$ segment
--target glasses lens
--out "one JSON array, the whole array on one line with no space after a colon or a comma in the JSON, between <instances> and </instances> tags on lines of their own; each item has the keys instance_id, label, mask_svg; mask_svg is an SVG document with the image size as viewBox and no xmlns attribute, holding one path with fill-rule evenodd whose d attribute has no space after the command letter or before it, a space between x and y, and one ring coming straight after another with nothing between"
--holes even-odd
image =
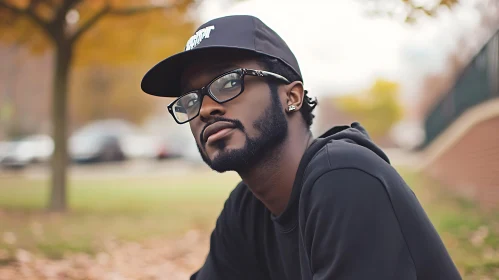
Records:
<instances>
[{"instance_id":1,"label":"glasses lens","mask_svg":"<svg viewBox=\"0 0 499 280\"><path fill-rule=\"evenodd\" d=\"M212 94L216 97L217 101L222 102L232 98L241 93L242 89L242 74L238 72L233 72L225 75L221 77L216 80L211 84L209 89Z\"/></svg>"},{"instance_id":2,"label":"glasses lens","mask_svg":"<svg viewBox=\"0 0 499 280\"><path fill-rule=\"evenodd\" d=\"M193 92L185 95L178 99L173 105L173 110L175 118L180 122L186 122L190 120L195 117L198 113L200 108L200 101L201 101L197 92Z\"/></svg>"}]
</instances>

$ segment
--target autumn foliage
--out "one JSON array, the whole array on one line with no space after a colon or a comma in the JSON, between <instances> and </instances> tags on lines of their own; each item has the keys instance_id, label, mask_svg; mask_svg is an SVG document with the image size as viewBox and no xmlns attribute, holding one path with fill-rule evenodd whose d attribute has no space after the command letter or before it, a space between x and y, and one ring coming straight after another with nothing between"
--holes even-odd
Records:
<instances>
[{"instance_id":1,"label":"autumn foliage","mask_svg":"<svg viewBox=\"0 0 499 280\"><path fill-rule=\"evenodd\" d=\"M374 139L387 135L393 126L403 118L403 107L399 98L400 93L399 84L388 80L379 79L374 83L370 89L357 93L340 97L336 101L340 109L353 117L363 125Z\"/></svg>"},{"instance_id":2,"label":"autumn foliage","mask_svg":"<svg viewBox=\"0 0 499 280\"><path fill-rule=\"evenodd\" d=\"M49 209L63 212L66 208L66 186L67 146L69 119L68 108L70 103L68 99L74 66L96 65L100 67L111 66L120 68L126 65L135 65L140 70L146 68L140 66L157 60L181 48L193 28L185 15L193 1L189 0L144 1L130 0L20 0L0 0L0 41L27 45L35 54L50 50L53 54L54 62L51 70L53 74L52 87L52 121L53 131L52 136L55 142L55 148L52 158L52 190L50 198ZM139 83L138 74L132 72L132 79L122 79L118 90L110 86L91 87L78 92L82 97L76 101L97 96L107 96L113 103L107 103L104 112L112 111L115 103L128 102L136 106L136 112L148 112L137 106L144 103L146 99L126 98L119 98L126 95L122 92L137 92ZM102 84L113 84L105 76L101 77ZM102 115L91 113L91 117L102 117ZM130 104L123 108L130 108Z\"/></svg>"}]
</instances>

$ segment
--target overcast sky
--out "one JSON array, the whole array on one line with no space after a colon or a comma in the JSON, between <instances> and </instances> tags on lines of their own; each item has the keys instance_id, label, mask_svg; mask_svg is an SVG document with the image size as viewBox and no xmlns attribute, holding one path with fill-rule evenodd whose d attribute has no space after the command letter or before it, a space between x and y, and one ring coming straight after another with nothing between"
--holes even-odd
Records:
<instances>
[{"instance_id":1,"label":"overcast sky","mask_svg":"<svg viewBox=\"0 0 499 280\"><path fill-rule=\"evenodd\" d=\"M283 37L297 57L304 77L306 87L313 95L336 94L357 90L369 86L376 77L384 77L397 80L403 85L406 97L414 96L421 79L426 73L439 70L445 58L454 47L459 34L470 32L478 25L478 14L468 6L458 7L453 13L446 13L437 19L425 19L415 28L392 19L365 17L361 1L347 0L249 0L227 6L227 0L206 0L200 9L199 22L201 23L216 17L235 14L250 14L258 17Z\"/></svg>"}]
</instances>

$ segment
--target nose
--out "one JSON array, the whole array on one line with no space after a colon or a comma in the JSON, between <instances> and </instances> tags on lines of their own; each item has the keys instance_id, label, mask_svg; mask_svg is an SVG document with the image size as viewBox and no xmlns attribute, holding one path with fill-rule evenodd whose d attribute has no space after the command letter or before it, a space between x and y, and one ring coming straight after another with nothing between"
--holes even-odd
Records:
<instances>
[{"instance_id":1,"label":"nose","mask_svg":"<svg viewBox=\"0 0 499 280\"><path fill-rule=\"evenodd\" d=\"M199 114L202 121L206 121L213 117L214 116L220 116L225 114L225 109L223 105L215 101L209 96L204 96L203 99L202 105L200 109L200 113Z\"/></svg>"}]
</instances>

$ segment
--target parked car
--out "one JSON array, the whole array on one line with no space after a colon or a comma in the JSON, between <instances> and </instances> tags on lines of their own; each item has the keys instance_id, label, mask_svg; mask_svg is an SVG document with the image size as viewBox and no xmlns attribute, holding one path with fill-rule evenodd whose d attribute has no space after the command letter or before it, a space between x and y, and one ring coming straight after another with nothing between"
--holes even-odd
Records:
<instances>
[{"instance_id":1,"label":"parked car","mask_svg":"<svg viewBox=\"0 0 499 280\"><path fill-rule=\"evenodd\" d=\"M0 142L0 162L1 162L3 158L9 154L11 149L14 144L15 143L7 141L4 141Z\"/></svg>"},{"instance_id":2,"label":"parked car","mask_svg":"<svg viewBox=\"0 0 499 280\"><path fill-rule=\"evenodd\" d=\"M110 119L112 120L103 120L94 122L87 125L76 131L69 139L69 154L72 160L78 163L95 162L121 161L126 159L121 143L126 135L132 134L137 129L126 121Z\"/></svg>"},{"instance_id":3,"label":"parked car","mask_svg":"<svg viewBox=\"0 0 499 280\"><path fill-rule=\"evenodd\" d=\"M19 140L2 144L2 150L4 150L0 158L0 162L2 166L10 168L21 168L33 163L45 163L49 161L54 151L54 142L50 136L42 134L37 134L26 137Z\"/></svg>"},{"instance_id":4,"label":"parked car","mask_svg":"<svg viewBox=\"0 0 499 280\"><path fill-rule=\"evenodd\" d=\"M123 137L121 143L122 148L127 158L132 159L148 159L156 157L157 149L159 143L159 139L151 135L145 133L139 130L138 130L133 133L128 134Z\"/></svg>"}]
</instances>

